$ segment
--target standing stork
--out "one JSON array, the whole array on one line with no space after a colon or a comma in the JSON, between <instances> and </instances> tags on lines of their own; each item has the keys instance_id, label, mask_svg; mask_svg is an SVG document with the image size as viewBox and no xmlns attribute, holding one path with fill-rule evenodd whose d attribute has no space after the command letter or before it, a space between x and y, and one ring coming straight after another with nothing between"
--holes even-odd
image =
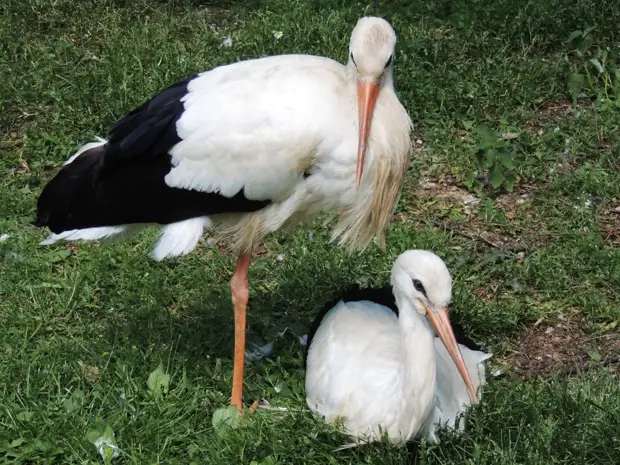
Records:
<instances>
[{"instance_id":1,"label":"standing stork","mask_svg":"<svg viewBox=\"0 0 620 465\"><path fill-rule=\"evenodd\" d=\"M252 250L270 232L314 219L322 211L336 211L340 216L331 236L350 251L364 249L375 237L382 243L409 161L411 120L393 90L393 58L396 34L387 21L373 16L360 19L351 34L349 59L346 67L330 58L305 55L283 55L245 61L218 67L170 86L118 121L110 130L108 139L86 144L66 162L65 166L45 187L38 201L36 226L47 226L53 233L41 244L51 244L60 240L95 240L130 232L146 224L161 224L162 233L151 255L157 260L191 252L206 229L229 246L239 259L231 283L235 320L234 372L231 401L241 413L249 268Z\"/></svg>"},{"instance_id":2,"label":"standing stork","mask_svg":"<svg viewBox=\"0 0 620 465\"><path fill-rule=\"evenodd\" d=\"M309 332L304 360L306 368L306 399L309 409L331 424L342 418L347 433L357 442L380 440L383 431L392 442L403 442L421 433L432 442L438 441L435 431L437 425L446 424L454 428L459 414L472 402L478 403L476 390L486 382L484 362L492 355L468 347L474 342L465 337L460 338L464 344L458 344L446 309L451 300L451 276L444 262L430 251L409 250L400 255L392 266L391 285L377 289L351 289L325 307L316 317Z\"/></svg>"}]
</instances>

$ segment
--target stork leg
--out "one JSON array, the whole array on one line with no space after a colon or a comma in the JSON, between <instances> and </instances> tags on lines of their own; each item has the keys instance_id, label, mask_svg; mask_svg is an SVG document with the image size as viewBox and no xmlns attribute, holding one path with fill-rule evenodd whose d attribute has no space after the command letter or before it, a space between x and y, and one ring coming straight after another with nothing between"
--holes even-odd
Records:
<instances>
[{"instance_id":1,"label":"stork leg","mask_svg":"<svg viewBox=\"0 0 620 465\"><path fill-rule=\"evenodd\" d=\"M231 400L231 405L236 405L240 415L242 412L242 395L244 375L245 342L246 330L246 310L249 297L248 276L248 272L251 261L251 253L242 255L238 258L236 270L231 280L231 288L232 300L234 308L235 332L234 357L233 382Z\"/></svg>"}]
</instances>

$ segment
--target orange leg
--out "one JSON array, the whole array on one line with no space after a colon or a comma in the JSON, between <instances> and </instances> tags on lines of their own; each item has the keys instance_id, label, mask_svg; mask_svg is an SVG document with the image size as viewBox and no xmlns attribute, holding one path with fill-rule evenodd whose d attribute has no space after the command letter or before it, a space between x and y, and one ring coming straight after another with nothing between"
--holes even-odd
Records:
<instances>
[{"instance_id":1,"label":"orange leg","mask_svg":"<svg viewBox=\"0 0 620 465\"><path fill-rule=\"evenodd\" d=\"M236 270L231 280L232 301L234 308L235 331L233 382L231 400L231 405L236 405L240 414L242 413L242 398L245 349L246 323L246 310L249 297L248 276L248 272L251 261L251 254L242 255L238 258Z\"/></svg>"}]
</instances>

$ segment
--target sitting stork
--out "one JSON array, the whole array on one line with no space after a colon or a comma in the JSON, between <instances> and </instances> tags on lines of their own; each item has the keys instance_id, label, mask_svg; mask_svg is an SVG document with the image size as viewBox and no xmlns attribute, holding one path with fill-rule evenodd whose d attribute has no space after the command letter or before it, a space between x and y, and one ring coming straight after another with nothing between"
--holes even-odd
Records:
<instances>
[{"instance_id":1,"label":"sitting stork","mask_svg":"<svg viewBox=\"0 0 620 465\"><path fill-rule=\"evenodd\" d=\"M392 442L403 442L422 435L432 442L438 442L436 427L445 424L455 429L458 417L472 403L478 403L478 389L486 383L485 361L492 355L481 351L460 331L456 331L462 343L458 343L447 309L452 297L452 282L450 274L443 260L430 251L410 250L401 254L393 265L390 286L366 289L352 288L322 309L313 322L308 337L304 361L306 369L305 387L307 406L328 423L343 422L347 434L355 441L351 444L380 440L384 432ZM464 424L459 422L458 429L463 430Z\"/></svg>"}]
</instances>

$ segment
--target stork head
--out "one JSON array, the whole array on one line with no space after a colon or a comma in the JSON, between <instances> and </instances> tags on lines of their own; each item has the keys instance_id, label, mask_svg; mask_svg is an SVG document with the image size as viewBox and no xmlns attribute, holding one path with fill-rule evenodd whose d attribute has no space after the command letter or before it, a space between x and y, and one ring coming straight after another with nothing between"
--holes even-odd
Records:
<instances>
[{"instance_id":1,"label":"stork head","mask_svg":"<svg viewBox=\"0 0 620 465\"><path fill-rule=\"evenodd\" d=\"M443 343L458 369L464 381L473 402L478 402L475 390L457 342L450 322L447 308L451 300L452 280L446 265L443 260L430 251L418 250L408 250L399 256L393 266L391 279L395 295L405 300L422 315L426 317Z\"/></svg>"},{"instance_id":2,"label":"stork head","mask_svg":"<svg viewBox=\"0 0 620 465\"><path fill-rule=\"evenodd\" d=\"M391 71L396 38L396 34L388 22L381 18L375 17L363 17L358 22L353 30L350 41L349 54L349 66L357 80L359 123L359 135L356 180L356 185L359 189L363 170L366 148L374 108L381 86L386 75L391 76Z\"/></svg>"}]
</instances>

